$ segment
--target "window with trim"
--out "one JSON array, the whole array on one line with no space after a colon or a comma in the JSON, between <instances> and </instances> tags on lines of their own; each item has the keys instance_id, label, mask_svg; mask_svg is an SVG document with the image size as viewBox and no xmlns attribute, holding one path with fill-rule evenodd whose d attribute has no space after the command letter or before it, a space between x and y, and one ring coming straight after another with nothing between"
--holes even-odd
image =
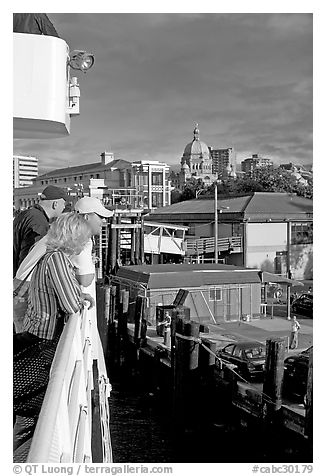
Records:
<instances>
[{"instance_id":1,"label":"window with trim","mask_svg":"<svg viewBox=\"0 0 326 476\"><path fill-rule=\"evenodd\" d=\"M152 175L152 185L163 185L163 173L159 172L153 172Z\"/></svg>"},{"instance_id":2,"label":"window with trim","mask_svg":"<svg viewBox=\"0 0 326 476\"><path fill-rule=\"evenodd\" d=\"M215 288L210 288L209 293L209 300L212 301L221 301L222 299L222 290L221 288L217 288L213 287Z\"/></svg>"}]
</instances>

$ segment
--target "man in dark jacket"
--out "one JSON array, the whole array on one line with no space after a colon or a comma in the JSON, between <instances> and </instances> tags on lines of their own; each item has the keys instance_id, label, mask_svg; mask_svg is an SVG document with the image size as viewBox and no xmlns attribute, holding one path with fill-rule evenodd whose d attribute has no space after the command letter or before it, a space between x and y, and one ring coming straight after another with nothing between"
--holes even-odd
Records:
<instances>
[{"instance_id":1,"label":"man in dark jacket","mask_svg":"<svg viewBox=\"0 0 326 476\"><path fill-rule=\"evenodd\" d=\"M53 36L55 37L59 37L57 32L46 13L13 13L13 32L20 33L24 33Z\"/></svg>"},{"instance_id":2,"label":"man in dark jacket","mask_svg":"<svg viewBox=\"0 0 326 476\"><path fill-rule=\"evenodd\" d=\"M19 266L28 253L31 247L41 238L46 234L49 228L50 220L61 215L67 199L67 193L61 188L50 185L44 189L41 195L39 204L21 212L15 219L13 223L13 271L15 275Z\"/></svg>"}]
</instances>

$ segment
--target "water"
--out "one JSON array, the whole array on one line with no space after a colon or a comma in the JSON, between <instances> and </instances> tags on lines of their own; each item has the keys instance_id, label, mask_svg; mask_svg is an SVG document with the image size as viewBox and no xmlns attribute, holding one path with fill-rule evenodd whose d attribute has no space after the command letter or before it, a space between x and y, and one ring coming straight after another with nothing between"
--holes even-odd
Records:
<instances>
[{"instance_id":1,"label":"water","mask_svg":"<svg viewBox=\"0 0 326 476\"><path fill-rule=\"evenodd\" d=\"M291 462L295 463L312 461L311 452L303 438L290 431L274 434L270 427L266 430L256 425L249 426L239 418L236 409L231 415L226 415L223 408L215 413L220 417L209 420L200 400L196 409L199 418L194 427L178 433L174 425L174 420L171 414L170 406L166 404L166 397L160 392L155 394L144 388L143 380L136 376L129 375L119 379L113 378L110 402L110 424L113 453L113 461L117 463L229 463ZM203 416L202 422L200 417L202 412Z\"/></svg>"}]
</instances>

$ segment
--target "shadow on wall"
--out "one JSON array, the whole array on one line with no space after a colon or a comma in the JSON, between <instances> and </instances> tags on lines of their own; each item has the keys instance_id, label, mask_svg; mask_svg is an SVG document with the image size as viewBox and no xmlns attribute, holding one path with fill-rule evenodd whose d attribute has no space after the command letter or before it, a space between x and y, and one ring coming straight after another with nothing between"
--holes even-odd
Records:
<instances>
[{"instance_id":1,"label":"shadow on wall","mask_svg":"<svg viewBox=\"0 0 326 476\"><path fill-rule=\"evenodd\" d=\"M274 263L272 260L266 259L261 263L256 265L255 267L259 268L263 271L270 272L270 273L274 273Z\"/></svg>"}]
</instances>

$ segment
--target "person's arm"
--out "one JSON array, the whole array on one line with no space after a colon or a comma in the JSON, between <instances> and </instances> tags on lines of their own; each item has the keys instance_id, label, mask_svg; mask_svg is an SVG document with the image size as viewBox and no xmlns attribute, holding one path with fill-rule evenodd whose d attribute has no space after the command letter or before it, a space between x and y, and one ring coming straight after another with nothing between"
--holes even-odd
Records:
<instances>
[{"instance_id":1,"label":"person's arm","mask_svg":"<svg viewBox=\"0 0 326 476\"><path fill-rule=\"evenodd\" d=\"M87 287L93 282L95 275L95 267L92 258L92 241L90 240L85 246L81 253L78 255L74 255L70 258L72 262L75 267L76 277L78 281L82 286Z\"/></svg>"},{"instance_id":2,"label":"person's arm","mask_svg":"<svg viewBox=\"0 0 326 476\"><path fill-rule=\"evenodd\" d=\"M72 314L77 312L83 307L82 298L82 293L80 288L74 279L71 268L70 268L64 255L60 252L54 252L48 260L48 270L49 276L53 284L54 289L59 302L59 306L65 313Z\"/></svg>"}]
</instances>

